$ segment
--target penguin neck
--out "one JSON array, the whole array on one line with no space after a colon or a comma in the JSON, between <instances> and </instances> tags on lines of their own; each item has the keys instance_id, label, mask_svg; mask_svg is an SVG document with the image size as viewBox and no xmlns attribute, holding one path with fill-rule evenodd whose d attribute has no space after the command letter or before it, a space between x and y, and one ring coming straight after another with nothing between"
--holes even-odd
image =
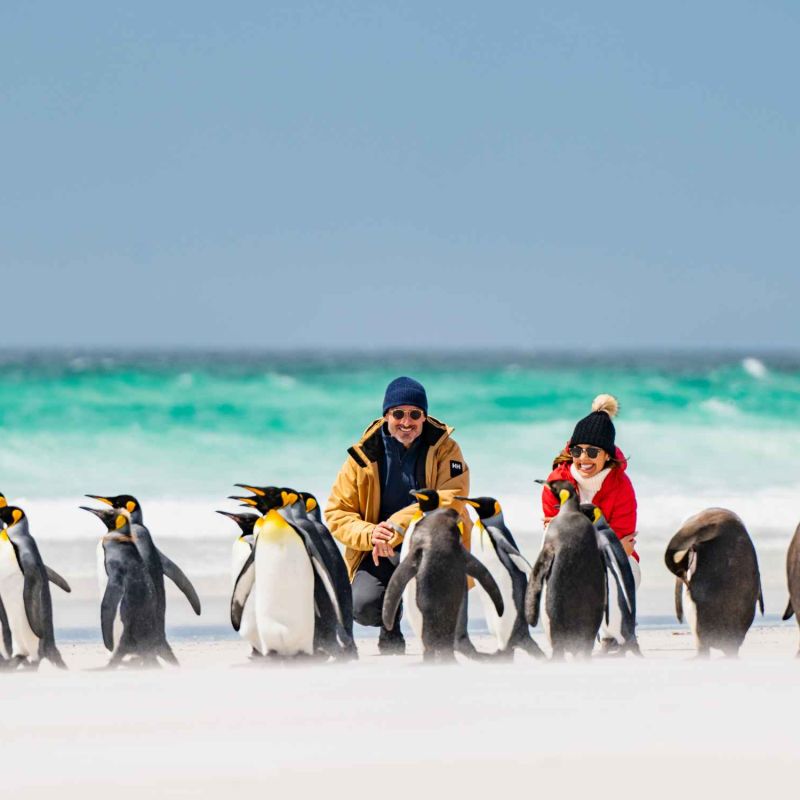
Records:
<instances>
[{"instance_id":1,"label":"penguin neck","mask_svg":"<svg viewBox=\"0 0 800 800\"><path fill-rule=\"evenodd\" d=\"M573 463L569 471L578 484L580 496L580 501L584 503L591 503L594 497L601 487L605 479L610 472L611 468L610 466L592 476L586 477L579 472Z\"/></svg>"}]
</instances>

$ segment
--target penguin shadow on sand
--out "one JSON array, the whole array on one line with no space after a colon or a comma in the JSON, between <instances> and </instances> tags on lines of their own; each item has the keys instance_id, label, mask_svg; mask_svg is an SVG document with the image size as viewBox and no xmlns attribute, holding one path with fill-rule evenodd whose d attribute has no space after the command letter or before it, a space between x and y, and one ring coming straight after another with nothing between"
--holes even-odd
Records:
<instances>
[{"instance_id":1,"label":"penguin shadow on sand","mask_svg":"<svg viewBox=\"0 0 800 800\"><path fill-rule=\"evenodd\" d=\"M163 662L177 667L178 661L166 637L166 599L164 576L169 577L183 593L197 615L201 614L201 605L196 590L181 569L156 547L149 529L144 524L142 510L138 500L130 495L104 496L86 495L104 503L108 508L80 507L100 518L107 531L99 540L96 551L98 584L101 598L101 629L104 645L112 654L108 664L100 669L113 669L118 667L157 668Z\"/></svg>"},{"instance_id":2,"label":"penguin shadow on sand","mask_svg":"<svg viewBox=\"0 0 800 800\"><path fill-rule=\"evenodd\" d=\"M789 600L782 618L785 622L794 615L800 626L800 523L796 529L787 553L787 579L789 594ZM800 659L800 648L796 656Z\"/></svg>"},{"instance_id":3,"label":"penguin shadow on sand","mask_svg":"<svg viewBox=\"0 0 800 800\"><path fill-rule=\"evenodd\" d=\"M4 495L0 494L0 627L2 631L2 644L0 658L0 668L7 670L28 669L36 670L44 659L60 669L67 669L55 642L52 601L49 584L53 583L66 592L72 591L66 581L56 572L44 564L36 542L30 532L28 519L22 508L8 505Z\"/></svg>"},{"instance_id":4,"label":"penguin shadow on sand","mask_svg":"<svg viewBox=\"0 0 800 800\"><path fill-rule=\"evenodd\" d=\"M688 519L668 543L665 554L666 567L675 575L675 604L677 620L682 623L685 615L695 639L698 659L708 658L712 648L722 651L727 658L735 658L754 619L757 604L763 616L764 606L757 556L752 540L740 518L731 511L720 508L709 508Z\"/></svg>"},{"instance_id":5,"label":"penguin shadow on sand","mask_svg":"<svg viewBox=\"0 0 800 800\"><path fill-rule=\"evenodd\" d=\"M551 660L562 660L567 655L581 659L590 659L603 621L611 619L610 597L621 618L621 636L626 647L640 656L635 634L635 588L626 555L616 536L607 525L601 530L598 526L599 518L592 508L581 509L574 485L567 481L538 481L554 494L560 503L558 513L547 528L541 550L531 572L525 600L526 621L534 627L540 620L551 649ZM613 584L614 592L609 592L609 583Z\"/></svg>"},{"instance_id":6,"label":"penguin shadow on sand","mask_svg":"<svg viewBox=\"0 0 800 800\"><path fill-rule=\"evenodd\" d=\"M497 584L487 568L464 547L461 540L462 526L458 512L452 508L439 508L426 514L416 522L412 537L407 537L403 544L407 551L388 583L384 597L382 612L383 625L388 629L394 628L401 600L409 582L415 580L414 601L420 616L420 628L418 635L423 643L423 664L451 664L455 662L454 654L459 617L463 610L468 575L474 578L491 598L498 617L504 614L504 599Z\"/></svg>"}]
</instances>

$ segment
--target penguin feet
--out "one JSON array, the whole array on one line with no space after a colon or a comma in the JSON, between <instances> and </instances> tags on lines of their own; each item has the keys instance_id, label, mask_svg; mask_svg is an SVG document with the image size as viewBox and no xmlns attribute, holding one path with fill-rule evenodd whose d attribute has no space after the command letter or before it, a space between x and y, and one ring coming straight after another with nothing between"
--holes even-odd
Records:
<instances>
[{"instance_id":1,"label":"penguin feet","mask_svg":"<svg viewBox=\"0 0 800 800\"><path fill-rule=\"evenodd\" d=\"M616 639L612 637L605 637L600 640L600 649L599 654L605 657L624 657L624 651Z\"/></svg>"},{"instance_id":2,"label":"penguin feet","mask_svg":"<svg viewBox=\"0 0 800 800\"><path fill-rule=\"evenodd\" d=\"M494 656L494 654L489 654L478 651L467 635L463 635L455 639L454 646L454 651L470 659L477 660L485 660Z\"/></svg>"},{"instance_id":3,"label":"penguin feet","mask_svg":"<svg viewBox=\"0 0 800 800\"><path fill-rule=\"evenodd\" d=\"M529 635L527 636L521 637L514 642L514 647L518 647L526 651L530 655L537 659L545 659L546 655L542 649L534 639Z\"/></svg>"},{"instance_id":4,"label":"penguin feet","mask_svg":"<svg viewBox=\"0 0 800 800\"><path fill-rule=\"evenodd\" d=\"M394 628L390 630L381 625L378 641L378 650L380 655L404 655L406 651L406 644L405 639L401 632L398 623Z\"/></svg>"}]
</instances>

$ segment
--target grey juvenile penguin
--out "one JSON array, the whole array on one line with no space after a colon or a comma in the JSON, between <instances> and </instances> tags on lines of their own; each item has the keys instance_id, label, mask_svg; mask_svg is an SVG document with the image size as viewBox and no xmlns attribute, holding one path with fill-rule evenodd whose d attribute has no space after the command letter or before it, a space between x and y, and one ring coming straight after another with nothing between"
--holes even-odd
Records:
<instances>
[{"instance_id":1,"label":"grey juvenile penguin","mask_svg":"<svg viewBox=\"0 0 800 800\"><path fill-rule=\"evenodd\" d=\"M670 541L665 552L665 565L676 577L675 603L677 619L683 621L684 602L689 623L695 637L698 657L708 657L710 647L722 650L727 657L736 657L747 632L754 619L757 602L763 615L763 600L756 551L742 520L731 511L720 508L709 508L688 519Z\"/></svg>"},{"instance_id":2,"label":"grey juvenile penguin","mask_svg":"<svg viewBox=\"0 0 800 800\"><path fill-rule=\"evenodd\" d=\"M568 481L538 482L546 486L561 501L558 513L548 526L542 548L531 573L526 598L526 616L529 624L536 625L542 608L541 596L546 586L543 621L551 643L553 659L561 659L567 651L577 657L590 657L602 619L606 601L605 567L599 550L594 526L581 511L575 487Z\"/></svg>"},{"instance_id":3,"label":"grey juvenile penguin","mask_svg":"<svg viewBox=\"0 0 800 800\"><path fill-rule=\"evenodd\" d=\"M417 522L406 555L392 575L385 593L382 612L383 624L388 630L394 626L397 612L404 589L413 578L416 582L415 600L421 616L423 655L425 661L453 661L455 637L468 574L475 578L491 597L498 615L502 616L504 607L502 595L489 571L462 546L458 512L449 507L430 512Z\"/></svg>"}]
</instances>

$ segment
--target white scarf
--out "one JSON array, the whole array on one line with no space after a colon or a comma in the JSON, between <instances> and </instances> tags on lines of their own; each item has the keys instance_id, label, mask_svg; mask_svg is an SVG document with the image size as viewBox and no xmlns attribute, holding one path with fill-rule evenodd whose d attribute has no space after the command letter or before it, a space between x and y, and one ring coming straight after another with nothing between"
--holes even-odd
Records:
<instances>
[{"instance_id":1,"label":"white scarf","mask_svg":"<svg viewBox=\"0 0 800 800\"><path fill-rule=\"evenodd\" d=\"M591 503L594 497L601 487L607 475L608 475L612 467L608 467L601 471L590 477L586 477L581 474L573 463L570 468L571 473L578 484L580 500L583 503Z\"/></svg>"}]
</instances>

